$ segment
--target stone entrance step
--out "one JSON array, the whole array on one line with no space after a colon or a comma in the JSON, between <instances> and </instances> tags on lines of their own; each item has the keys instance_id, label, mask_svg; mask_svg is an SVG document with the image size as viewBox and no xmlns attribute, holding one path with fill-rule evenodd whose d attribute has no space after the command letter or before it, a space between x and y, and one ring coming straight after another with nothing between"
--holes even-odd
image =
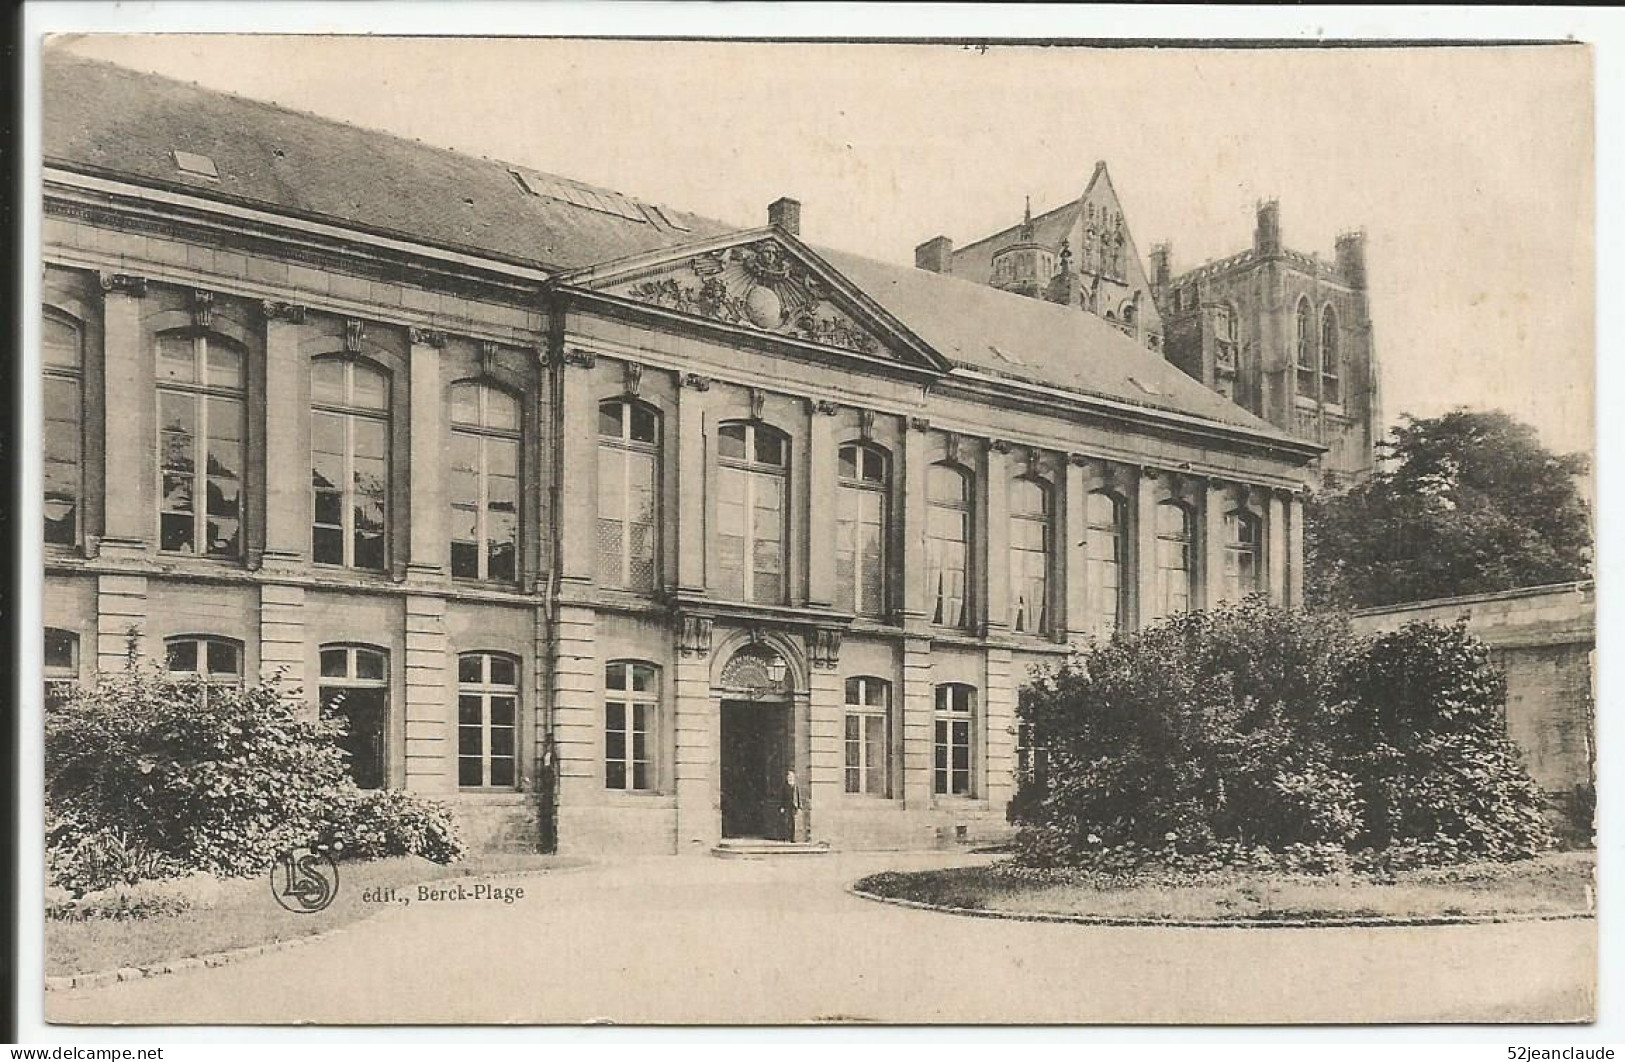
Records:
<instances>
[{"instance_id":1,"label":"stone entrance step","mask_svg":"<svg viewBox=\"0 0 1625 1062\"><path fill-rule=\"evenodd\" d=\"M827 842L792 842L747 838L723 840L712 848L712 854L720 858L756 858L782 856L824 855L831 851Z\"/></svg>"}]
</instances>

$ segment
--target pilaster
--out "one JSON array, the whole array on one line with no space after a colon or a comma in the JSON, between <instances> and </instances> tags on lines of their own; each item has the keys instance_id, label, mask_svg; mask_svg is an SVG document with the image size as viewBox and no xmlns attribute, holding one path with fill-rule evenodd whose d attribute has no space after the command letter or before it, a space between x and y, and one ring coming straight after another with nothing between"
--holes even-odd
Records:
<instances>
[{"instance_id":1,"label":"pilaster","mask_svg":"<svg viewBox=\"0 0 1625 1062\"><path fill-rule=\"evenodd\" d=\"M988 444L985 459L985 484L982 526L973 538L981 541L981 566L985 574L985 627L989 634L995 634L1008 629L1010 592L1009 584L1008 443L994 439Z\"/></svg>"},{"instance_id":2,"label":"pilaster","mask_svg":"<svg viewBox=\"0 0 1625 1062\"><path fill-rule=\"evenodd\" d=\"M560 526L560 576L566 583L590 584L594 577L597 505L596 496L596 403L592 388L593 355L572 350L564 352L557 370L562 374L562 410L559 444L561 458L560 505L556 520Z\"/></svg>"},{"instance_id":3,"label":"pilaster","mask_svg":"<svg viewBox=\"0 0 1625 1062\"><path fill-rule=\"evenodd\" d=\"M929 618L926 554L927 491L928 466L926 422L915 417L904 431L903 450L902 524L900 545L891 561L893 573L900 577L902 586L902 615L906 626L917 629L923 626Z\"/></svg>"},{"instance_id":4,"label":"pilaster","mask_svg":"<svg viewBox=\"0 0 1625 1062\"><path fill-rule=\"evenodd\" d=\"M1089 595L1087 554L1088 548L1087 502L1088 484L1086 470L1079 460L1067 460L1062 480L1061 522L1059 530L1062 562L1060 574L1063 588L1063 626L1058 628L1073 642L1080 642L1084 633L1089 629Z\"/></svg>"},{"instance_id":5,"label":"pilaster","mask_svg":"<svg viewBox=\"0 0 1625 1062\"><path fill-rule=\"evenodd\" d=\"M443 333L413 327L410 331L410 515L409 571L415 576L437 578L449 572L448 503L443 472L449 447L440 366Z\"/></svg>"},{"instance_id":6,"label":"pilaster","mask_svg":"<svg viewBox=\"0 0 1625 1062\"><path fill-rule=\"evenodd\" d=\"M1286 505L1280 491L1271 491L1268 499L1266 560L1268 567L1268 584L1269 600L1280 605L1288 600Z\"/></svg>"},{"instance_id":7,"label":"pilaster","mask_svg":"<svg viewBox=\"0 0 1625 1062\"><path fill-rule=\"evenodd\" d=\"M456 789L456 748L447 738L457 709L456 697L448 694L452 686L445 621L446 601L440 596L410 595L405 598L406 675L405 698L405 786L410 790L424 792L448 792Z\"/></svg>"},{"instance_id":8,"label":"pilaster","mask_svg":"<svg viewBox=\"0 0 1625 1062\"><path fill-rule=\"evenodd\" d=\"M304 617L305 591L304 587L265 583L259 587L260 657L261 678L268 681L280 678L283 697L290 702L310 703L306 695L306 658L307 648Z\"/></svg>"},{"instance_id":9,"label":"pilaster","mask_svg":"<svg viewBox=\"0 0 1625 1062\"><path fill-rule=\"evenodd\" d=\"M677 394L677 510L677 579L679 591L690 594L703 594L706 588L705 553L706 426L710 383L706 378L691 373L682 378Z\"/></svg>"},{"instance_id":10,"label":"pilaster","mask_svg":"<svg viewBox=\"0 0 1625 1062\"><path fill-rule=\"evenodd\" d=\"M814 667L810 674L807 737L807 807L810 830L807 839L821 839L828 833L823 824L829 821L829 812L836 807L844 792L844 683L834 668Z\"/></svg>"},{"instance_id":11,"label":"pilaster","mask_svg":"<svg viewBox=\"0 0 1625 1062\"><path fill-rule=\"evenodd\" d=\"M808 586L808 603L815 607L833 605L835 596L835 552L837 529L838 454L835 433L836 406L831 402L809 401L809 460L808 489L803 503L809 529Z\"/></svg>"},{"instance_id":12,"label":"pilaster","mask_svg":"<svg viewBox=\"0 0 1625 1062\"><path fill-rule=\"evenodd\" d=\"M132 632L137 639L137 652L145 649L140 641L147 617L148 579L143 576L117 575L100 575L97 581L97 620L96 669L103 676L115 674L123 670L129 655L129 644Z\"/></svg>"},{"instance_id":13,"label":"pilaster","mask_svg":"<svg viewBox=\"0 0 1625 1062\"><path fill-rule=\"evenodd\" d=\"M1013 671L1011 650L1005 649L988 649L986 660L986 686L984 700L984 765L986 772L985 788L979 790L979 795L985 796L991 807L1002 808L1012 799L1014 786L1014 743L1017 720L1017 693Z\"/></svg>"},{"instance_id":14,"label":"pilaster","mask_svg":"<svg viewBox=\"0 0 1625 1062\"><path fill-rule=\"evenodd\" d=\"M141 303L147 287L146 279L122 274L102 274L104 364L103 368L104 450L105 469L103 555L142 555L151 543L156 510L154 502L155 476L156 420L153 358L142 338Z\"/></svg>"},{"instance_id":15,"label":"pilaster","mask_svg":"<svg viewBox=\"0 0 1625 1062\"><path fill-rule=\"evenodd\" d=\"M1133 561L1136 587L1134 612L1135 626L1143 627L1159 617L1160 609L1157 599L1156 534L1156 471L1143 467L1137 476L1132 477L1134 484L1134 538Z\"/></svg>"},{"instance_id":16,"label":"pilaster","mask_svg":"<svg viewBox=\"0 0 1625 1062\"><path fill-rule=\"evenodd\" d=\"M553 632L551 679L551 698L553 709L553 751L561 813L600 802L603 784L599 717L602 676L595 643L595 615L592 609L563 605L559 606ZM590 838L572 837L561 824L559 842L561 850L579 851L590 847Z\"/></svg>"},{"instance_id":17,"label":"pilaster","mask_svg":"<svg viewBox=\"0 0 1625 1062\"><path fill-rule=\"evenodd\" d=\"M710 654L707 634L704 645L680 651L675 664L672 703L675 713L675 746L674 785L677 809L677 854L703 854L720 840L720 713L710 696Z\"/></svg>"},{"instance_id":18,"label":"pilaster","mask_svg":"<svg viewBox=\"0 0 1625 1062\"><path fill-rule=\"evenodd\" d=\"M1226 508L1226 499L1224 485L1214 480L1207 480L1201 489L1202 505L1202 520L1200 550L1202 558L1203 607L1212 608L1226 598L1224 572L1225 541L1224 520Z\"/></svg>"},{"instance_id":19,"label":"pilaster","mask_svg":"<svg viewBox=\"0 0 1625 1062\"><path fill-rule=\"evenodd\" d=\"M901 795L906 809L915 810L930 808L933 798L934 703L934 683L931 640L926 638L904 638L902 658L902 688L897 702L902 714L899 730L902 746Z\"/></svg>"},{"instance_id":20,"label":"pilaster","mask_svg":"<svg viewBox=\"0 0 1625 1062\"><path fill-rule=\"evenodd\" d=\"M311 519L309 368L300 351L300 336L304 313L303 307L267 302L261 305L265 320L266 382L265 432L266 446L266 526L264 565L268 568L299 566L309 557Z\"/></svg>"},{"instance_id":21,"label":"pilaster","mask_svg":"<svg viewBox=\"0 0 1625 1062\"><path fill-rule=\"evenodd\" d=\"M1300 495L1294 494L1287 498L1285 505L1287 521L1287 551L1285 559L1286 573L1286 602L1289 607L1302 608L1304 596L1304 505Z\"/></svg>"}]
</instances>

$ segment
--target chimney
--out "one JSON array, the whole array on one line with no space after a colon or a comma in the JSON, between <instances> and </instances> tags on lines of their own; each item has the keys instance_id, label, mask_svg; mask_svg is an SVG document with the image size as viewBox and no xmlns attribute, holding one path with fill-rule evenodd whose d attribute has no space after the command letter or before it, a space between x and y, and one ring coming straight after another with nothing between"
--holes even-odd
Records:
<instances>
[{"instance_id":1,"label":"chimney","mask_svg":"<svg viewBox=\"0 0 1625 1062\"><path fill-rule=\"evenodd\" d=\"M801 204L797 199L782 197L768 206L768 220L770 225L777 227L794 236L800 236Z\"/></svg>"},{"instance_id":2,"label":"chimney","mask_svg":"<svg viewBox=\"0 0 1625 1062\"><path fill-rule=\"evenodd\" d=\"M915 263L917 268L943 274L952 273L953 242L948 237L940 235L917 246L915 250Z\"/></svg>"},{"instance_id":3,"label":"chimney","mask_svg":"<svg viewBox=\"0 0 1625 1062\"><path fill-rule=\"evenodd\" d=\"M1254 241L1254 249L1259 255L1264 256L1279 254L1282 250L1278 200L1259 201L1257 208L1257 219Z\"/></svg>"},{"instance_id":4,"label":"chimney","mask_svg":"<svg viewBox=\"0 0 1625 1062\"><path fill-rule=\"evenodd\" d=\"M1167 242L1152 245L1150 253L1151 273L1150 282L1153 289L1158 290L1166 288L1171 278L1171 244Z\"/></svg>"},{"instance_id":5,"label":"chimney","mask_svg":"<svg viewBox=\"0 0 1625 1062\"><path fill-rule=\"evenodd\" d=\"M1352 288L1363 291L1366 287L1365 235L1364 230L1354 230L1338 235L1335 246L1336 268L1344 277Z\"/></svg>"}]
</instances>

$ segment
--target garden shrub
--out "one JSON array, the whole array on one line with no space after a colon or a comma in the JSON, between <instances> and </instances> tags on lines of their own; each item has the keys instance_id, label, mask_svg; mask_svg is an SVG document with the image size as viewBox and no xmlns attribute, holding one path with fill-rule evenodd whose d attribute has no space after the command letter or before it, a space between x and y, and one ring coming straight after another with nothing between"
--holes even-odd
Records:
<instances>
[{"instance_id":1,"label":"garden shrub","mask_svg":"<svg viewBox=\"0 0 1625 1062\"><path fill-rule=\"evenodd\" d=\"M466 847L449 806L399 790L360 790L352 789L332 805L324 841L335 842L338 853L348 859L414 855L439 863L455 862L465 854Z\"/></svg>"},{"instance_id":2,"label":"garden shrub","mask_svg":"<svg viewBox=\"0 0 1625 1062\"><path fill-rule=\"evenodd\" d=\"M1022 693L1020 713L1044 753L1045 770L1023 785L1010 811L1018 825L1017 860L1029 866L1082 866L1113 874L1150 864L1178 868L1199 864L1326 873L1348 869L1354 856L1370 863L1373 851L1391 848L1400 865L1526 857L1550 844L1540 820L1541 794L1522 770L1499 713L1504 682L1463 627L1416 626L1370 641L1357 637L1344 619L1279 609L1255 597L1239 605L1182 614L1097 646L1037 676Z\"/></svg>"},{"instance_id":3,"label":"garden shrub","mask_svg":"<svg viewBox=\"0 0 1625 1062\"><path fill-rule=\"evenodd\" d=\"M289 701L275 680L242 686L204 686L194 679L175 677L136 659L133 651L127 668L80 687L45 713L47 843L53 880L79 893L194 870L227 877L262 873L281 850L352 833L360 854L417 854L444 862L462 854L448 809L408 793L363 793L350 779L341 747L342 724Z\"/></svg>"},{"instance_id":4,"label":"garden shrub","mask_svg":"<svg viewBox=\"0 0 1625 1062\"><path fill-rule=\"evenodd\" d=\"M1505 675L1490 665L1488 648L1468 634L1462 622L1450 627L1419 623L1376 637L1345 671L1344 694L1351 704L1348 759L1361 784L1367 809L1359 839L1361 848L1391 851L1401 866L1460 862L1476 858L1524 859L1552 846L1554 839L1543 815L1543 797L1522 766L1521 754L1505 731Z\"/></svg>"}]
</instances>

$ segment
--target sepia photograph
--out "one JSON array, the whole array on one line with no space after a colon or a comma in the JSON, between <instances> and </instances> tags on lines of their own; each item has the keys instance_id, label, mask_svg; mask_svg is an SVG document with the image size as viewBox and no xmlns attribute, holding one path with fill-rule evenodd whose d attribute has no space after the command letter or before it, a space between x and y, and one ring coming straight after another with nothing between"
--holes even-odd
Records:
<instances>
[{"instance_id":1,"label":"sepia photograph","mask_svg":"<svg viewBox=\"0 0 1625 1062\"><path fill-rule=\"evenodd\" d=\"M19 698L20 727L42 735L44 912L44 1020L59 1025L1241 1025L1593 1022L1598 1017L1593 47L1583 43L803 41L236 33L52 34L40 47L38 309L26 327L40 558L41 679Z\"/></svg>"}]
</instances>

